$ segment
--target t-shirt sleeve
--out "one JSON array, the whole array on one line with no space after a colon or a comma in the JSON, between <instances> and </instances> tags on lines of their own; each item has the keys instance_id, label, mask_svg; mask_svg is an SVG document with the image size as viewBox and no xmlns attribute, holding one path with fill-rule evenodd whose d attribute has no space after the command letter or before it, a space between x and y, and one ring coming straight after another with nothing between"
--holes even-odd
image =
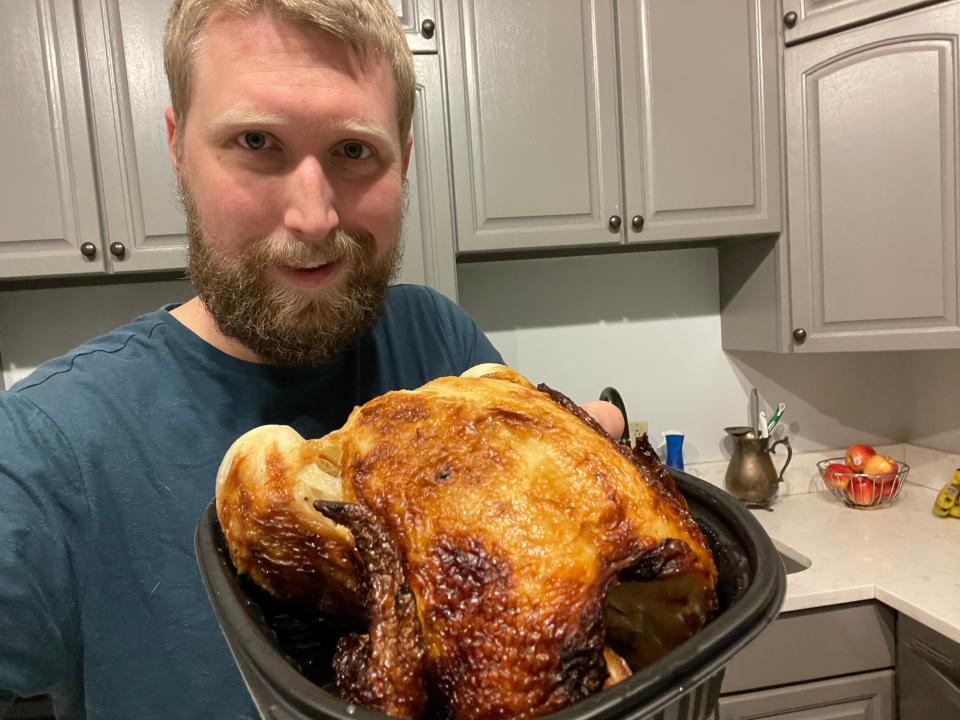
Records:
<instances>
[{"instance_id":1,"label":"t-shirt sleeve","mask_svg":"<svg viewBox=\"0 0 960 720\"><path fill-rule=\"evenodd\" d=\"M61 688L82 686L76 680L82 671L79 609L86 503L83 482L73 453L57 425L31 402L16 392L0 392L0 711L15 698L43 694L62 696Z\"/></svg>"},{"instance_id":2,"label":"t-shirt sleeve","mask_svg":"<svg viewBox=\"0 0 960 720\"><path fill-rule=\"evenodd\" d=\"M454 348L460 372L481 363L504 363L501 355L468 314L461 307L435 291L429 290L442 323L445 327L449 337L455 339Z\"/></svg>"}]
</instances>

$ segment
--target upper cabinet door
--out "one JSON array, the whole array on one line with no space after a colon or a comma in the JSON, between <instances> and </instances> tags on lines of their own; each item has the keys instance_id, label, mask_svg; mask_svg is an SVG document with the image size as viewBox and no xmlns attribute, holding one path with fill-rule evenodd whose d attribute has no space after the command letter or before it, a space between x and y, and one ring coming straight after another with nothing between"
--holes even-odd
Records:
<instances>
[{"instance_id":1,"label":"upper cabinet door","mask_svg":"<svg viewBox=\"0 0 960 720\"><path fill-rule=\"evenodd\" d=\"M436 0L389 0L405 32L408 45L414 53L436 53L438 48L437 39L439 32L439 24L436 12Z\"/></svg>"},{"instance_id":2,"label":"upper cabinet door","mask_svg":"<svg viewBox=\"0 0 960 720\"><path fill-rule=\"evenodd\" d=\"M789 44L906 10L941 1L939 0L782 0L785 41Z\"/></svg>"},{"instance_id":3,"label":"upper cabinet door","mask_svg":"<svg viewBox=\"0 0 960 720\"><path fill-rule=\"evenodd\" d=\"M164 111L170 102L162 55L162 40L169 3L140 0L85 0L82 4L91 97L103 191L109 268L115 272L180 269L185 266L185 222L177 196L177 187L166 144Z\"/></svg>"},{"instance_id":4,"label":"upper cabinet door","mask_svg":"<svg viewBox=\"0 0 960 720\"><path fill-rule=\"evenodd\" d=\"M415 62L417 81L416 107L411 130L414 142L407 178L407 206L403 228L404 255L398 281L430 286L456 302L457 296L451 189L448 168L447 139L442 92L440 60L438 55L416 55Z\"/></svg>"},{"instance_id":5,"label":"upper cabinet door","mask_svg":"<svg viewBox=\"0 0 960 720\"><path fill-rule=\"evenodd\" d=\"M622 242L615 57L615 34L611 0L446 0L442 3L443 39L446 55L458 246L460 252L597 244Z\"/></svg>"},{"instance_id":6,"label":"upper cabinet door","mask_svg":"<svg viewBox=\"0 0 960 720\"><path fill-rule=\"evenodd\" d=\"M778 30L772 3L762 0L718 3L714 0L621 0L618 5L621 56L620 63L623 115L625 203L629 243L778 232L781 228L780 177Z\"/></svg>"},{"instance_id":7,"label":"upper cabinet door","mask_svg":"<svg viewBox=\"0 0 960 720\"><path fill-rule=\"evenodd\" d=\"M73 4L70 0L5 0L0 8L0 135L6 143L0 178L0 277L16 277L104 272L97 202L97 193L83 91L82 69Z\"/></svg>"},{"instance_id":8,"label":"upper cabinet door","mask_svg":"<svg viewBox=\"0 0 960 720\"><path fill-rule=\"evenodd\" d=\"M941 348L960 346L958 319L958 207L956 178L960 163L957 144L958 66L960 59L960 3L952 1L787 49L785 62L791 290L795 328L804 330L806 341L794 347L798 351Z\"/></svg>"}]
</instances>

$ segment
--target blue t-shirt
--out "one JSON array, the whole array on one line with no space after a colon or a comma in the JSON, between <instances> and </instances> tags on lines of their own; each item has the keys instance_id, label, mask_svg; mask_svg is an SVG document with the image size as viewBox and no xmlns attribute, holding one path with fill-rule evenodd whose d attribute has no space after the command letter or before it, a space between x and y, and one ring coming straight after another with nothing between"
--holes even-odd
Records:
<instances>
[{"instance_id":1,"label":"blue t-shirt","mask_svg":"<svg viewBox=\"0 0 960 720\"><path fill-rule=\"evenodd\" d=\"M460 308L431 290L413 286L391 287L384 310L373 329L334 361L307 367L275 367L238 360L211 347L170 315L168 307L143 316L44 365L0 397L0 713L13 696L51 694L60 719L216 718L253 720L257 715L227 648L201 582L194 555L193 535L202 511L213 496L216 471L228 447L239 435L261 424L289 424L305 437L318 437L341 426L353 407L389 390L416 387L435 377L457 374L478 362L501 362L499 354Z\"/></svg>"}]
</instances>

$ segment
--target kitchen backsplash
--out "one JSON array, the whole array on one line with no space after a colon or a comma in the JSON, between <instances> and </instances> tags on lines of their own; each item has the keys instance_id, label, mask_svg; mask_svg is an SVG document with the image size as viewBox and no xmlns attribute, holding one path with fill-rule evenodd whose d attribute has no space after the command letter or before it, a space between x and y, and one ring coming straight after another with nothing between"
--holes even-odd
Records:
<instances>
[{"instance_id":1,"label":"kitchen backsplash","mask_svg":"<svg viewBox=\"0 0 960 720\"><path fill-rule=\"evenodd\" d=\"M580 401L596 398L604 384L618 387L631 418L648 420L653 443L660 443L660 433L672 428L685 432L684 456L687 463L725 459L731 454L722 428L747 422L750 387L757 387L767 409L782 401L788 405L782 426L798 453L862 442L881 444L911 440L911 429L921 412L914 397L928 387L929 404L937 405L935 388L944 387L944 394L956 393L955 368L960 369L960 352L785 354L749 352L726 353L721 348L716 249L700 248L581 257L514 260L461 265L458 271L461 304L472 314L510 363L536 381L546 382ZM960 401L947 408L937 406L938 423L960 430ZM936 367L917 363L917 356L937 355L943 358ZM960 436L953 447L940 447L960 452Z\"/></svg>"},{"instance_id":2,"label":"kitchen backsplash","mask_svg":"<svg viewBox=\"0 0 960 720\"><path fill-rule=\"evenodd\" d=\"M579 402L596 398L607 384L620 390L631 419L647 421L655 445L665 429L684 431L686 463L725 461L731 449L721 428L747 422L750 387L757 386L767 407L782 401L788 403L783 425L797 453L818 452L856 442L879 444L906 442L960 453L960 351L786 355L762 353L725 353L721 348L716 249L701 248L580 257L518 260L465 264L458 267L460 301L511 364L536 382L546 382ZM7 388L46 359L66 351L90 337L167 303L183 301L192 294L185 280L55 289L0 291L0 358ZM790 478L791 489L804 481Z\"/></svg>"}]
</instances>

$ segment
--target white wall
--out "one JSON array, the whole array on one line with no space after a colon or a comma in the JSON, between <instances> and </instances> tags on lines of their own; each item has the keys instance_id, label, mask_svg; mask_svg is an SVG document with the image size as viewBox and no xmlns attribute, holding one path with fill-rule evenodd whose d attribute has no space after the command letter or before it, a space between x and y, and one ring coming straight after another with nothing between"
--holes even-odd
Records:
<instances>
[{"instance_id":1,"label":"white wall","mask_svg":"<svg viewBox=\"0 0 960 720\"><path fill-rule=\"evenodd\" d=\"M911 443L954 453L960 453L960 351L927 351L906 353L911 410L905 439Z\"/></svg>"},{"instance_id":2,"label":"white wall","mask_svg":"<svg viewBox=\"0 0 960 720\"><path fill-rule=\"evenodd\" d=\"M546 382L579 402L596 398L604 386L613 385L622 393L630 419L647 419L654 440L667 428L685 431L685 461L715 460L730 456L723 427L747 422L750 386L756 386L767 406L786 401L788 408L784 419L795 450L841 447L856 441L880 443L902 441L906 423L904 415L908 397L903 353L867 353L793 356L762 353L725 354L721 349L716 250L709 248L567 258L516 260L461 265L458 269L460 300L510 363L535 382Z\"/></svg>"}]
</instances>

